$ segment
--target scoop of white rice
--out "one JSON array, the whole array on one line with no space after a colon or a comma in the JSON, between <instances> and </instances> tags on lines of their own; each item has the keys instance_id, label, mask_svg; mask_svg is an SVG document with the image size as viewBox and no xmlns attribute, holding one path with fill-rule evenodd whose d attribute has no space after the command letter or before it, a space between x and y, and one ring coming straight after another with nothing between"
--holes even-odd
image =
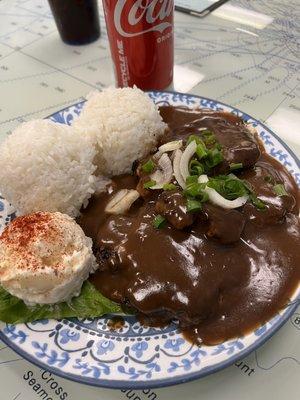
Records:
<instances>
[{"instance_id":1,"label":"scoop of white rice","mask_svg":"<svg viewBox=\"0 0 300 400\"><path fill-rule=\"evenodd\" d=\"M156 147L158 140L162 135L166 129L166 125L162 120L157 107L151 100L148 95L136 88L124 88L120 89L110 88L100 92L93 92L88 96L88 100L85 105L80 115L74 122L73 126L90 136L95 137L98 146L97 151L97 156L95 161L98 167L97 173L110 176L130 172L132 165L134 161L143 157Z\"/></svg>"},{"instance_id":2,"label":"scoop of white rice","mask_svg":"<svg viewBox=\"0 0 300 400\"><path fill-rule=\"evenodd\" d=\"M93 174L96 168L93 162L96 152L92 138L85 136L76 135L71 127L46 120L35 120L23 124L16 128L12 134L0 145L0 193L17 208L18 214L24 214L36 211L58 211L74 217L78 215L82 204L86 204L90 196L94 193L100 182Z\"/></svg>"}]
</instances>

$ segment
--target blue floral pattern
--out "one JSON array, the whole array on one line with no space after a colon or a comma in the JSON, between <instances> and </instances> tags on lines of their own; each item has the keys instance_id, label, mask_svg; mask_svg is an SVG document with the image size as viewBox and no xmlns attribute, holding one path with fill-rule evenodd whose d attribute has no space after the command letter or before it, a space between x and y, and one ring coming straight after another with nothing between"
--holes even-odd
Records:
<instances>
[{"instance_id":1,"label":"blue floral pattern","mask_svg":"<svg viewBox=\"0 0 300 400\"><path fill-rule=\"evenodd\" d=\"M134 353L135 351L135 355L137 358L141 358L143 356L144 350L145 352L148 348L148 346L147 342L143 341L142 341L134 344L131 348Z\"/></svg>"},{"instance_id":2,"label":"blue floral pattern","mask_svg":"<svg viewBox=\"0 0 300 400\"><path fill-rule=\"evenodd\" d=\"M185 341L182 337L174 339L169 339L165 342L164 347L166 349L170 349L175 352L179 352L180 350L181 345L183 345Z\"/></svg>"},{"instance_id":3,"label":"blue floral pattern","mask_svg":"<svg viewBox=\"0 0 300 400\"><path fill-rule=\"evenodd\" d=\"M115 346L113 342L114 341L108 340L100 340L97 344L97 354L100 355L106 354L114 350Z\"/></svg>"},{"instance_id":4,"label":"blue floral pattern","mask_svg":"<svg viewBox=\"0 0 300 400\"><path fill-rule=\"evenodd\" d=\"M129 376L129 378L133 380L137 380L139 378L143 377L147 379L151 379L154 372L155 373L159 373L161 370L160 366L156 363L150 363L145 365L145 369L137 369L133 367L129 367L127 370L124 366L119 366L117 371L128 376Z\"/></svg>"},{"instance_id":5,"label":"blue floral pattern","mask_svg":"<svg viewBox=\"0 0 300 400\"><path fill-rule=\"evenodd\" d=\"M62 344L66 344L70 341L72 341L76 342L80 339L80 335L79 332L76 332L72 330L68 329L64 329L60 331L60 337L61 335L60 342Z\"/></svg>"},{"instance_id":6,"label":"blue floral pattern","mask_svg":"<svg viewBox=\"0 0 300 400\"><path fill-rule=\"evenodd\" d=\"M110 367L105 364L100 362L95 365L92 365L86 362L82 362L80 358L75 360L75 365L73 365L74 370L75 369L80 370L81 375L86 376L91 376L96 379L98 379L103 375L109 375L110 373Z\"/></svg>"},{"instance_id":7,"label":"blue floral pattern","mask_svg":"<svg viewBox=\"0 0 300 400\"><path fill-rule=\"evenodd\" d=\"M12 341L16 343L21 344L25 343L26 340L28 336L24 331L25 330L17 329L17 326L9 324L8 323L4 329L3 328L3 333Z\"/></svg>"},{"instance_id":8,"label":"blue floral pattern","mask_svg":"<svg viewBox=\"0 0 300 400\"><path fill-rule=\"evenodd\" d=\"M55 365L60 368L64 367L69 361L70 360L70 356L68 352L62 352L54 350L49 348L47 343L40 344L40 343L36 341L32 341L31 344L33 349L35 349L35 356L39 359L44 359L47 365L51 365L49 366Z\"/></svg>"},{"instance_id":9,"label":"blue floral pattern","mask_svg":"<svg viewBox=\"0 0 300 400\"><path fill-rule=\"evenodd\" d=\"M99 318L72 319L58 321L52 320L42 320L27 324L13 325L7 324L0 334L0 338L18 352L42 367L75 380L100 386L126 388L149 387L186 380L201 376L241 359L248 351L253 350L263 342L279 328L284 320L288 319L297 305L297 300L300 296L300 288L293 299L293 303L270 321L247 336L209 347L205 346L198 347L188 342L181 336L176 323L162 328L147 327L140 325L134 316L126 316L123 328L112 332L109 327L110 315ZM228 111L240 116L246 122L255 127L266 148L267 152L285 165L300 187L300 173L299 162L290 150L265 126L241 111L210 99L180 93L152 92L148 94L156 104L174 104ZM70 124L80 113L84 103L80 103L55 114L50 117L55 122ZM0 195L0 231L15 217L15 211Z\"/></svg>"},{"instance_id":10,"label":"blue floral pattern","mask_svg":"<svg viewBox=\"0 0 300 400\"><path fill-rule=\"evenodd\" d=\"M200 358L202 356L206 356L207 352L203 350L199 349L197 349L192 351L189 355L177 362L172 361L168 369L168 372L171 373L179 369L183 369L185 371L189 371L192 369L193 365L198 366L196 367L200 366L201 361Z\"/></svg>"}]
</instances>

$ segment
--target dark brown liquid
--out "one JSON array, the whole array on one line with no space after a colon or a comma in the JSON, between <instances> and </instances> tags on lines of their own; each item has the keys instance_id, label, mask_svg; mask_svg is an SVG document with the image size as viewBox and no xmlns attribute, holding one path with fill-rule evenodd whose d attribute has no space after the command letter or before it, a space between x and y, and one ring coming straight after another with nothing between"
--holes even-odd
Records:
<instances>
[{"instance_id":1,"label":"dark brown liquid","mask_svg":"<svg viewBox=\"0 0 300 400\"><path fill-rule=\"evenodd\" d=\"M116 301L132 306L146 319L146 323L164 323L174 318L178 319L183 331L192 341L212 344L247 333L271 318L277 311L288 303L299 282L300 276L300 234L298 212L298 190L291 176L277 161L263 152L259 153L250 141L244 140L244 157L252 157L256 165L244 171L240 176L252 184L256 192L267 204L266 210L260 211L248 203L234 215L218 208L207 205L204 211L219 224L220 233L224 238L242 234L239 240L231 244L222 244L220 239L208 237L207 220L199 218L189 227L179 231L169 224L160 230L154 228L152 223L156 214L155 205L160 191L154 191L149 200L137 200L127 215L106 215L104 209L113 194L122 188L135 188L139 178L128 175L115 178L108 193L92 199L79 222L87 235L92 237L97 248L107 252L107 260L91 278L95 286L106 296ZM192 131L208 125L210 130L222 130L221 116L211 114L208 119L199 111L192 113L182 109L164 108L160 112L172 130L167 139L174 137L184 137ZM276 182L283 182L290 196L276 197L270 184L265 183L265 176L272 176ZM230 121L227 115L222 123L230 135L228 123L232 125L232 142L236 131L238 137L238 131L244 129L239 120ZM234 160L242 155L235 142L238 155L232 154ZM226 151L231 152L229 141ZM242 218L245 229L240 228Z\"/></svg>"},{"instance_id":2,"label":"dark brown liquid","mask_svg":"<svg viewBox=\"0 0 300 400\"><path fill-rule=\"evenodd\" d=\"M48 0L59 32L63 41L68 44L77 45L91 43L100 37L100 29L97 0Z\"/></svg>"}]
</instances>

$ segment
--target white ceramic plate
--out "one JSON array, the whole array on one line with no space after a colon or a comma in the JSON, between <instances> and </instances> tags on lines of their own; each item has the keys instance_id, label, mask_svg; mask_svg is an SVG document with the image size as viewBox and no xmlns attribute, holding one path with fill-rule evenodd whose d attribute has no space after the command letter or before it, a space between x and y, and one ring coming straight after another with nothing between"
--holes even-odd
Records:
<instances>
[{"instance_id":1,"label":"white ceramic plate","mask_svg":"<svg viewBox=\"0 0 300 400\"><path fill-rule=\"evenodd\" d=\"M43 320L33 323L6 326L0 333L0 338L10 347L27 360L58 375L75 381L92 385L118 389L158 387L176 384L199 378L228 366L242 358L265 342L285 323L295 310L300 298L300 287L286 308L266 324L247 336L225 342L221 345L196 347L183 338L174 324L162 329L142 327L133 316L125 317L125 325L119 331L111 332L107 326L109 316L95 319ZM192 107L197 106L228 111L238 115L257 129L268 153L279 160L290 172L300 187L300 162L291 150L273 133L263 124L238 110L213 100L196 96L171 92L150 92L149 96L158 104L183 105ZM83 101L48 117L60 123L70 124L75 116L81 112ZM14 211L5 200L0 199L0 229L14 218Z\"/></svg>"}]
</instances>

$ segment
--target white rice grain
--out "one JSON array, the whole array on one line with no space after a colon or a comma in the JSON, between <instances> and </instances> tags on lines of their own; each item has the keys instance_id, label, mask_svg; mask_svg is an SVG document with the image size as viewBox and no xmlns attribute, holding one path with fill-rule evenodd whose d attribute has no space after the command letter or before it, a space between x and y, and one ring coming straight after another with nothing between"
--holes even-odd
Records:
<instances>
[{"instance_id":1,"label":"white rice grain","mask_svg":"<svg viewBox=\"0 0 300 400\"><path fill-rule=\"evenodd\" d=\"M166 124L162 120L157 107L147 94L136 88L124 88L120 89L110 88L100 92L93 92L89 94L88 99L80 115L74 122L73 126L81 133L96 139L97 145L97 152L96 163L98 167L98 173L108 176L118 175L130 172L133 162L146 156L150 151L155 149L159 139L163 134L166 128Z\"/></svg>"},{"instance_id":2,"label":"white rice grain","mask_svg":"<svg viewBox=\"0 0 300 400\"><path fill-rule=\"evenodd\" d=\"M96 153L95 146L91 137L76 135L71 127L48 120L34 120L22 124L13 131L0 146L0 192L16 208L19 215L39 211L45 211L65 213L73 217L77 216L82 205L86 205L89 199L94 192L104 186L105 182L94 175L96 167L93 163Z\"/></svg>"}]
</instances>

